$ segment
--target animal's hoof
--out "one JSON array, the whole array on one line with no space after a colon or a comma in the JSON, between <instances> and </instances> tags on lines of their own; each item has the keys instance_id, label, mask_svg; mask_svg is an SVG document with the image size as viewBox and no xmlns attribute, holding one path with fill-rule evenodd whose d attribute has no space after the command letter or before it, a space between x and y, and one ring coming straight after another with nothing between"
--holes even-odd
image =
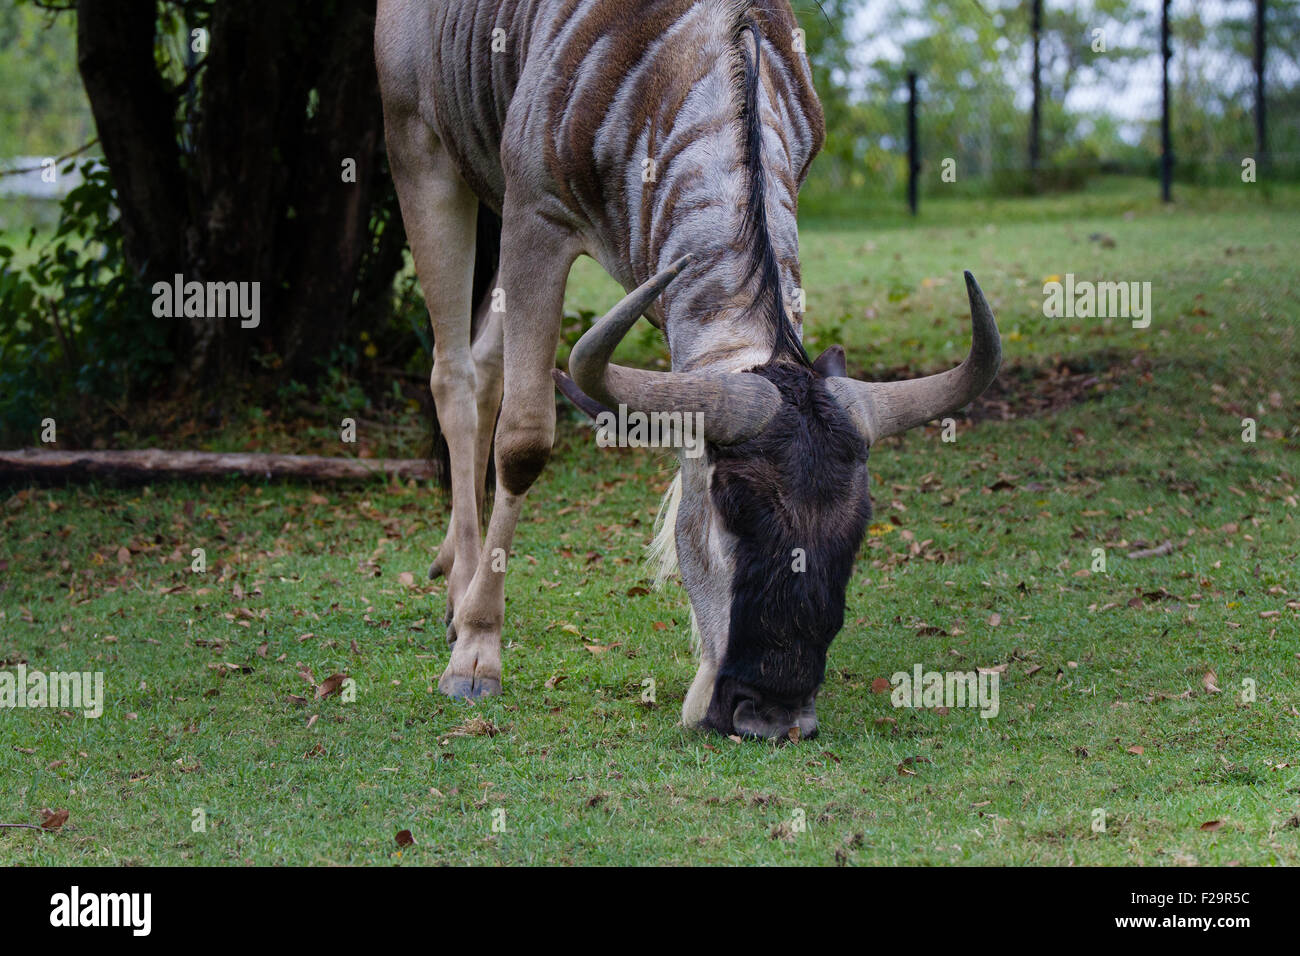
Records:
<instances>
[{"instance_id":1,"label":"animal's hoof","mask_svg":"<svg viewBox=\"0 0 1300 956\"><path fill-rule=\"evenodd\" d=\"M444 541L429 568L428 576L431 581L449 574L454 562L454 553L447 546L447 542Z\"/></svg>"},{"instance_id":2,"label":"animal's hoof","mask_svg":"<svg viewBox=\"0 0 1300 956\"><path fill-rule=\"evenodd\" d=\"M484 677L477 677L471 678L458 675L444 674L439 681L438 688L441 693L454 699L470 699L487 696L496 696L501 694L501 684L499 679Z\"/></svg>"}]
</instances>

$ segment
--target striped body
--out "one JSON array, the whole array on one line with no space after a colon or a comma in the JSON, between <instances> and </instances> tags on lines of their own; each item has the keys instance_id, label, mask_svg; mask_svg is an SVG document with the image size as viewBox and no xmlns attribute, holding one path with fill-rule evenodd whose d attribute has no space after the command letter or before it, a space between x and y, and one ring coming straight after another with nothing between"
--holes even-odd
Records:
<instances>
[{"instance_id":1,"label":"striped body","mask_svg":"<svg viewBox=\"0 0 1300 956\"><path fill-rule=\"evenodd\" d=\"M500 212L508 196L540 209L543 215L577 235L582 249L630 290L688 251L697 259L652 316L666 327L675 370L717 365L733 369L760 365L772 355L771 331L752 315L757 283L752 266L754 241L768 243L779 272L786 316L797 330L801 321L790 300L800 283L795 197L825 133L805 56L795 49L795 20L786 3L747 4L729 0L451 0L427 5L427 21L404 38L434 51L417 91L420 113L444 142L463 177L484 202ZM742 26L751 19L763 36L757 102L762 134L758 158L748 158L743 128L745 63L754 43ZM757 238L743 229L754 161L762 162L767 226Z\"/></svg>"},{"instance_id":2,"label":"striped body","mask_svg":"<svg viewBox=\"0 0 1300 956\"><path fill-rule=\"evenodd\" d=\"M551 457L555 433L554 382L587 413L699 414L706 454L682 456L657 551L673 549L698 632L699 668L682 705L684 725L768 738L817 732L815 698L823 682L829 644L842 626L849 578L870 515L869 444L961 407L989 384L1000 359L996 324L973 278L967 275L975 336L970 356L958 369L906 382L870 383L848 378L843 348L832 346L813 362L802 346L796 196L825 132L793 15L783 0L378 0L376 50L389 159L413 256L434 331L433 393L451 464L452 523L430 573L447 577L450 659L437 687L451 698L500 694L505 568L526 495ZM577 255L594 256L629 292L571 348L566 377L555 368L568 272ZM668 335L672 372L620 367L611 356L643 314L659 322ZM482 484L490 454L499 478L486 536L479 538ZM500 212L500 253L484 254L482 202ZM495 267L491 299L478 300L476 273Z\"/></svg>"}]
</instances>

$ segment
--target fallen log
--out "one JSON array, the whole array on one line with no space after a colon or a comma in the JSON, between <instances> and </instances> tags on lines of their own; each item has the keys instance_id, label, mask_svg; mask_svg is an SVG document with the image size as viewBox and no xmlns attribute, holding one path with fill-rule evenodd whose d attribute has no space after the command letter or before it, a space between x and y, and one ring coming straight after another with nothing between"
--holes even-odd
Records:
<instances>
[{"instance_id":1,"label":"fallen log","mask_svg":"<svg viewBox=\"0 0 1300 956\"><path fill-rule=\"evenodd\" d=\"M320 480L370 480L376 477L423 480L435 478L437 465L432 461L420 459L370 459L321 456L248 453L219 453L154 449L132 450L76 451L38 448L0 451L0 479L79 480L94 478L127 481L146 481L158 479L209 478L238 475L254 478L282 478Z\"/></svg>"}]
</instances>

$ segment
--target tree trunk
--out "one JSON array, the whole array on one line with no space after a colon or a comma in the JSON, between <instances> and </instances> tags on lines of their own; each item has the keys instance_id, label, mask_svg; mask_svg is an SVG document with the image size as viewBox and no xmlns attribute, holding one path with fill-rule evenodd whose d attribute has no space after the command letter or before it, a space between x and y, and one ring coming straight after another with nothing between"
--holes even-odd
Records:
<instances>
[{"instance_id":1,"label":"tree trunk","mask_svg":"<svg viewBox=\"0 0 1300 956\"><path fill-rule=\"evenodd\" d=\"M278 352L292 371L303 373L323 342L335 344L344 339L361 262L371 244L370 218L377 201L397 202L385 185L383 119L373 54L374 6L369 4L344 7L326 34L313 39L312 48L320 51L316 71L319 108L302 141L294 171L290 201L296 214L287 226L286 257L278 263L279 273L312 279L295 285L292 296L283 305L284 331L276 338ZM384 281L386 298L401 260L399 247ZM343 161L355 163L355 181L344 182ZM307 0L301 14L306 20L317 7L319 0Z\"/></svg>"},{"instance_id":2,"label":"tree trunk","mask_svg":"<svg viewBox=\"0 0 1300 956\"><path fill-rule=\"evenodd\" d=\"M154 57L155 3L138 0L79 0L77 7L77 61L107 162L121 200L121 221L127 258L138 272L170 276L183 262L187 191L179 163L174 124L176 102L157 71Z\"/></svg>"},{"instance_id":3,"label":"tree trunk","mask_svg":"<svg viewBox=\"0 0 1300 956\"><path fill-rule=\"evenodd\" d=\"M208 47L191 82L197 83L188 148L182 152L178 113L181 90L170 89L157 67L155 53L156 4L150 0L78 0L78 62L117 192L128 261L147 287L181 274L185 281L258 283L259 326L244 329L237 317L211 315L168 318L179 388L203 387L251 377L253 355L263 358L256 367L307 378L342 339L354 315L385 316L393 277L401 264L401 228L375 240L374 222L397 223L395 196L384 180L382 118L373 54L374 3L357 0L214 0L207 21ZM344 182L343 160L355 160L355 181Z\"/></svg>"}]
</instances>

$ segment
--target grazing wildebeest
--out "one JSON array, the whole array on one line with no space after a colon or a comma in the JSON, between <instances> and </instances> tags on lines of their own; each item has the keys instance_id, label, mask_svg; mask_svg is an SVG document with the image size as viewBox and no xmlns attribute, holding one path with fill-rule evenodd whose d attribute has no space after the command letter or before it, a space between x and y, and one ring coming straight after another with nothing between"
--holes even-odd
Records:
<instances>
[{"instance_id":1,"label":"grazing wildebeest","mask_svg":"<svg viewBox=\"0 0 1300 956\"><path fill-rule=\"evenodd\" d=\"M834 346L812 362L802 347L795 196L824 137L824 123L793 13L784 0L379 0L375 43L390 162L435 337L431 387L451 457L452 524L429 574L447 574L450 660L438 688L454 698L500 693L504 566L526 493L549 459L556 425L552 380L567 275L578 254L590 255L631 292L574 347L562 388L585 407L703 414L707 454L682 458L663 527L691 602L701 662L682 709L685 725L763 737L816 731L814 699L823 679L828 645L842 626L846 587L871 512L867 460L871 443L965 406L988 386L1000 364L999 337L989 306L967 273L974 332L971 353L957 369L909 381L870 384L846 377L844 350ZM672 358L668 373L626 368L609 361L618 342L643 313L664 331ZM473 302L476 237L489 216L481 204L501 217L495 295ZM484 475L492 452L498 473L495 502L484 542L478 537Z\"/></svg>"}]
</instances>

